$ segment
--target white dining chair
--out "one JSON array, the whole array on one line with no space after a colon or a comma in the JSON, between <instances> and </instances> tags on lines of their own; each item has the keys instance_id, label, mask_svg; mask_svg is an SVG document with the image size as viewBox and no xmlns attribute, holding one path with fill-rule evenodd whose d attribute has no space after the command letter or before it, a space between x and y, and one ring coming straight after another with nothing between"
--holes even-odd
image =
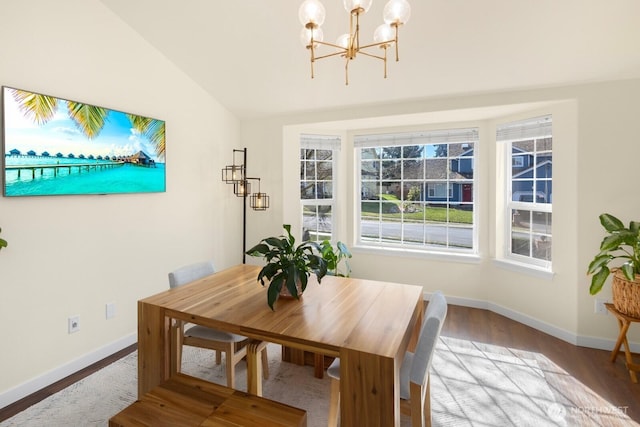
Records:
<instances>
[{"instance_id":1,"label":"white dining chair","mask_svg":"<svg viewBox=\"0 0 640 427\"><path fill-rule=\"evenodd\" d=\"M447 312L447 303L443 294L439 291L433 293L428 304L415 352L406 352L400 371L400 385L401 413L411 416L411 427L420 427L431 426L430 381L430 371L433 355ZM331 392L328 422L329 427L334 427L338 425L338 417L340 401L340 361L337 357L326 372L331 378Z\"/></svg>"},{"instance_id":2,"label":"white dining chair","mask_svg":"<svg viewBox=\"0 0 640 427\"><path fill-rule=\"evenodd\" d=\"M173 327L178 329L181 345L185 345L214 350L217 365L221 365L222 352L225 356L227 386L235 389L235 365L246 357L248 337L198 325L186 325L181 321L176 321ZM169 273L169 282L170 288L175 288L216 273L213 262L205 261L182 267ZM268 358L266 345L261 352L263 378L267 379L269 375L268 370Z\"/></svg>"}]
</instances>

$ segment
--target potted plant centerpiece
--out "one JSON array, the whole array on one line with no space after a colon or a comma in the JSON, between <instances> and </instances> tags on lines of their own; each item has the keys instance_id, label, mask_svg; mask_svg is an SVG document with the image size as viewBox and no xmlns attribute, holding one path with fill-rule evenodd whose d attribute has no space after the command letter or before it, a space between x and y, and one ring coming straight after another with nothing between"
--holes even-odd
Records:
<instances>
[{"instance_id":1,"label":"potted plant centerpiece","mask_svg":"<svg viewBox=\"0 0 640 427\"><path fill-rule=\"evenodd\" d=\"M0 239L0 249L2 249L2 248L7 246L7 241L1 238ZM1 233L1 229L0 227L0 231Z\"/></svg>"},{"instance_id":2,"label":"potted plant centerpiece","mask_svg":"<svg viewBox=\"0 0 640 427\"><path fill-rule=\"evenodd\" d=\"M590 287L590 292L593 296L600 291L609 275L613 272L612 288L613 304L618 311L631 317L640 318L640 222L631 221L628 228L617 218L610 214L604 213L599 216L602 225L609 234L601 242L600 251L590 263L588 269L588 274L593 275ZM609 268L609 263L617 259L620 265Z\"/></svg>"},{"instance_id":3,"label":"potted plant centerpiece","mask_svg":"<svg viewBox=\"0 0 640 427\"><path fill-rule=\"evenodd\" d=\"M291 226L284 224L286 235L264 238L259 244L248 250L245 254L256 257L262 257L266 260L266 264L260 271L257 278L264 287L266 279L269 283L267 294L267 301L270 308L274 311L274 304L280 296L289 296L299 299L306 288L308 282L308 278L311 273L315 274L319 282L327 273L327 264L322 256L319 244L315 242L305 241L296 246L296 241L290 232Z\"/></svg>"},{"instance_id":4,"label":"potted plant centerpiece","mask_svg":"<svg viewBox=\"0 0 640 427\"><path fill-rule=\"evenodd\" d=\"M352 255L345 244L338 240L335 249L329 240L325 240L320 243L320 250L323 258L327 264L327 274L342 277L350 277L351 269L348 259L352 258ZM343 260L344 262L344 269L339 268Z\"/></svg>"}]
</instances>

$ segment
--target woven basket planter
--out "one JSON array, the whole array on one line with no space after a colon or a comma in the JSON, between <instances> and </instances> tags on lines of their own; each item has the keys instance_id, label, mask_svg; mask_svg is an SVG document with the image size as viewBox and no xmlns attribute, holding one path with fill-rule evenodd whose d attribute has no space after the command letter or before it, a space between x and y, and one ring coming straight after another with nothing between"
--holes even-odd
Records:
<instances>
[{"instance_id":1,"label":"woven basket planter","mask_svg":"<svg viewBox=\"0 0 640 427\"><path fill-rule=\"evenodd\" d=\"M628 316L640 319L640 275L635 275L635 281L629 281L621 270L617 270L614 274L612 282L613 303L616 310Z\"/></svg>"}]
</instances>

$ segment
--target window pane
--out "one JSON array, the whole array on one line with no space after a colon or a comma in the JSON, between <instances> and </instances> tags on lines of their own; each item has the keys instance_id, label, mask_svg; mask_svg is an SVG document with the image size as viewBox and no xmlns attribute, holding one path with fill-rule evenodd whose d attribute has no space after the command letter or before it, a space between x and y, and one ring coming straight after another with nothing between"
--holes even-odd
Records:
<instances>
[{"instance_id":1,"label":"window pane","mask_svg":"<svg viewBox=\"0 0 640 427\"><path fill-rule=\"evenodd\" d=\"M323 150L321 149L316 151L316 160L320 161L323 160L332 160L332 150Z\"/></svg>"},{"instance_id":2,"label":"window pane","mask_svg":"<svg viewBox=\"0 0 640 427\"><path fill-rule=\"evenodd\" d=\"M361 200L368 200L375 199L375 200L379 199L379 195L381 194L380 187L380 182L372 182L361 182Z\"/></svg>"},{"instance_id":3,"label":"window pane","mask_svg":"<svg viewBox=\"0 0 640 427\"><path fill-rule=\"evenodd\" d=\"M364 159L361 163L361 179L363 180L380 179L380 168L381 166L379 161L364 161Z\"/></svg>"},{"instance_id":4,"label":"window pane","mask_svg":"<svg viewBox=\"0 0 640 427\"><path fill-rule=\"evenodd\" d=\"M396 221L385 219L383 218L381 225L381 237L384 241L393 242L400 242L402 237L402 230L401 223Z\"/></svg>"},{"instance_id":5,"label":"window pane","mask_svg":"<svg viewBox=\"0 0 640 427\"><path fill-rule=\"evenodd\" d=\"M360 241L374 242L382 246L388 243L394 246L408 245L414 248L437 249L474 250L475 232L473 218L474 140L467 143L440 143L436 144L384 146L377 148L360 148L361 226ZM443 138L456 135L459 130L434 132L434 137ZM384 140L411 141L414 135L404 135L400 138L385 136ZM415 137L424 138L428 132L419 132ZM375 136L368 135L365 141L375 141ZM378 162L373 160L378 154L382 160ZM477 135L477 130L468 129L464 132L472 131ZM374 202L379 197L380 203Z\"/></svg>"},{"instance_id":6,"label":"window pane","mask_svg":"<svg viewBox=\"0 0 640 427\"><path fill-rule=\"evenodd\" d=\"M540 152L541 151L551 151L552 149L552 138L541 138L536 141L536 151Z\"/></svg>"},{"instance_id":7,"label":"window pane","mask_svg":"<svg viewBox=\"0 0 640 427\"><path fill-rule=\"evenodd\" d=\"M317 199L329 199L333 198L333 192L332 194L333 187L333 183L331 182L319 182L317 185Z\"/></svg>"},{"instance_id":8,"label":"window pane","mask_svg":"<svg viewBox=\"0 0 640 427\"><path fill-rule=\"evenodd\" d=\"M402 162L403 172L403 179L424 179L424 160L405 160Z\"/></svg>"},{"instance_id":9,"label":"window pane","mask_svg":"<svg viewBox=\"0 0 640 427\"><path fill-rule=\"evenodd\" d=\"M301 199L316 199L316 195L315 190L316 190L315 183L314 181L302 181L301 184Z\"/></svg>"},{"instance_id":10,"label":"window pane","mask_svg":"<svg viewBox=\"0 0 640 427\"><path fill-rule=\"evenodd\" d=\"M551 261L551 257L552 241L551 236L545 235L533 234L532 249L532 256L535 258L547 261Z\"/></svg>"},{"instance_id":11,"label":"window pane","mask_svg":"<svg viewBox=\"0 0 640 427\"><path fill-rule=\"evenodd\" d=\"M322 162L317 162L317 179L320 180L330 180L333 178L332 171L332 167L333 163L330 161L320 161Z\"/></svg>"},{"instance_id":12,"label":"window pane","mask_svg":"<svg viewBox=\"0 0 640 427\"><path fill-rule=\"evenodd\" d=\"M402 157L406 159L413 159L420 158L423 156L424 146L420 145L416 145L412 146L406 146L402 147Z\"/></svg>"},{"instance_id":13,"label":"window pane","mask_svg":"<svg viewBox=\"0 0 640 427\"><path fill-rule=\"evenodd\" d=\"M426 179L445 179L448 177L447 170L448 169L447 165L448 161L445 159L426 159Z\"/></svg>"},{"instance_id":14,"label":"window pane","mask_svg":"<svg viewBox=\"0 0 640 427\"><path fill-rule=\"evenodd\" d=\"M382 178L387 180L392 179L401 179L401 162L396 160L387 160L382 162Z\"/></svg>"},{"instance_id":15,"label":"window pane","mask_svg":"<svg viewBox=\"0 0 640 427\"><path fill-rule=\"evenodd\" d=\"M309 180L315 180L316 178L315 165L316 167L315 162L305 162L305 174L304 179Z\"/></svg>"},{"instance_id":16,"label":"window pane","mask_svg":"<svg viewBox=\"0 0 640 427\"><path fill-rule=\"evenodd\" d=\"M375 159L380 159L381 157L381 148L363 148L361 151L361 158L362 160Z\"/></svg>"}]
</instances>

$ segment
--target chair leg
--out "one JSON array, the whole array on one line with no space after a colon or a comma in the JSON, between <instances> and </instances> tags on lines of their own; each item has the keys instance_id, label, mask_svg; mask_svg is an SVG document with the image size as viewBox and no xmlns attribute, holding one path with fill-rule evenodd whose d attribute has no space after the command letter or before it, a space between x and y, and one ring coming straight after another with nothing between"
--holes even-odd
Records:
<instances>
[{"instance_id":1,"label":"chair leg","mask_svg":"<svg viewBox=\"0 0 640 427\"><path fill-rule=\"evenodd\" d=\"M269 378L269 373L268 358L267 349L266 347L261 351L262 363L263 377L265 380Z\"/></svg>"},{"instance_id":2,"label":"chair leg","mask_svg":"<svg viewBox=\"0 0 640 427\"><path fill-rule=\"evenodd\" d=\"M426 427L431 427L432 425L431 409L430 388L430 376L428 373L427 380L425 396L425 404L424 408L425 422Z\"/></svg>"},{"instance_id":3,"label":"chair leg","mask_svg":"<svg viewBox=\"0 0 640 427\"><path fill-rule=\"evenodd\" d=\"M331 382L331 386L330 399L328 421L328 427L338 427L338 417L340 405L340 381L332 377Z\"/></svg>"}]
</instances>

